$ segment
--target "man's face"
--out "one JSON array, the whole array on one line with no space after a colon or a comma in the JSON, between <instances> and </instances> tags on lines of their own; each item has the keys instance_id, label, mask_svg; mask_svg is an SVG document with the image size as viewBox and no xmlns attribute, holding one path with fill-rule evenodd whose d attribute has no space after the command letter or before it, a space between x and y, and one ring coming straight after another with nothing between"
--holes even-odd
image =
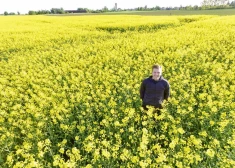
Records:
<instances>
[{"instance_id":1,"label":"man's face","mask_svg":"<svg viewBox=\"0 0 235 168\"><path fill-rule=\"evenodd\" d=\"M162 70L160 69L158 69L154 68L152 72L152 74L153 78L158 79L159 79L162 74Z\"/></svg>"}]
</instances>

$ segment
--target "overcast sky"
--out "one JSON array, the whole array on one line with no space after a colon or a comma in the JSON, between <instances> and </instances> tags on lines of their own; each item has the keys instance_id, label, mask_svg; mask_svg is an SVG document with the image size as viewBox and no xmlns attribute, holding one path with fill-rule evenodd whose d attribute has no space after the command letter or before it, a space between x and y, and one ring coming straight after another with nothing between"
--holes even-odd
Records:
<instances>
[{"instance_id":1,"label":"overcast sky","mask_svg":"<svg viewBox=\"0 0 235 168\"><path fill-rule=\"evenodd\" d=\"M15 12L15 14L18 10L21 14L26 13L30 10L49 10L52 8L61 8L61 7L66 10L75 10L79 8L100 9L106 6L110 9L113 8L115 3L117 3L118 8L126 9L129 8L143 7L143 6L147 5L147 7L152 7L157 6L164 7L168 7L192 5L192 6L197 5L201 5L202 0L85 0L81 1L77 0L0 0L0 13L4 13L4 11L11 12Z\"/></svg>"}]
</instances>

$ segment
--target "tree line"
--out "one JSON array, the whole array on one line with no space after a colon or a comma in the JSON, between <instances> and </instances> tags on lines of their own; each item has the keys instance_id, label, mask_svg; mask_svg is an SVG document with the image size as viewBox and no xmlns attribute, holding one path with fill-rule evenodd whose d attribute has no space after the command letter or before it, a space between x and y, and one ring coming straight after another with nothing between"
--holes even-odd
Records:
<instances>
[{"instance_id":1,"label":"tree line","mask_svg":"<svg viewBox=\"0 0 235 168\"><path fill-rule=\"evenodd\" d=\"M116 8L108 9L106 6L101 9L93 10L86 8L78 8L75 10L65 10L62 8L53 8L50 10L41 10L35 11L31 10L26 14L30 15L34 15L51 14L57 14L76 13L101 13L106 12L125 11L144 11L163 10L200 10L219 9L224 9L235 8L235 0L231 2L228 1L230 0L203 0L201 4L201 6L196 5L194 6L188 5L190 6L171 7L163 7L157 6L149 8L148 8L146 4L144 7L140 7L127 9L120 9L122 8L114 9ZM6 10L4 13L4 15L20 15L20 12L15 13L13 12L8 13Z\"/></svg>"}]
</instances>

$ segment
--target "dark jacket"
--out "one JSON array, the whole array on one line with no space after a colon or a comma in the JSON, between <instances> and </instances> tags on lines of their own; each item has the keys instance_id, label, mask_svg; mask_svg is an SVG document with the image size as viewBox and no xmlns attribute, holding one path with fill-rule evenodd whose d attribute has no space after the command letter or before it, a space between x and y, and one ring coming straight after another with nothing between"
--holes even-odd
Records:
<instances>
[{"instance_id":1,"label":"dark jacket","mask_svg":"<svg viewBox=\"0 0 235 168\"><path fill-rule=\"evenodd\" d=\"M157 81L156 82L153 78L152 80L152 76L149 76L149 77L143 80L141 84L140 91L140 97L142 100L143 105L152 105L157 107L162 104L162 103L164 99L167 100L170 95L170 86L167 80L162 77L164 76L160 76L159 80Z\"/></svg>"}]
</instances>

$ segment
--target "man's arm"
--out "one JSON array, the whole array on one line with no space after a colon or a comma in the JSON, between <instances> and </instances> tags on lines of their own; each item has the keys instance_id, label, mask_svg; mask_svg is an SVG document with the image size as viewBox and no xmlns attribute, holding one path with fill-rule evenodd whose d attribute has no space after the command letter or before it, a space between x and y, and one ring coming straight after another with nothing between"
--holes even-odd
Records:
<instances>
[{"instance_id":1,"label":"man's arm","mask_svg":"<svg viewBox=\"0 0 235 168\"><path fill-rule=\"evenodd\" d=\"M164 91L164 98L167 102L169 95L170 97L170 86L168 82L167 81L167 85L165 90Z\"/></svg>"},{"instance_id":2,"label":"man's arm","mask_svg":"<svg viewBox=\"0 0 235 168\"><path fill-rule=\"evenodd\" d=\"M145 85L143 80L140 87L140 98L143 100L145 92Z\"/></svg>"}]
</instances>

